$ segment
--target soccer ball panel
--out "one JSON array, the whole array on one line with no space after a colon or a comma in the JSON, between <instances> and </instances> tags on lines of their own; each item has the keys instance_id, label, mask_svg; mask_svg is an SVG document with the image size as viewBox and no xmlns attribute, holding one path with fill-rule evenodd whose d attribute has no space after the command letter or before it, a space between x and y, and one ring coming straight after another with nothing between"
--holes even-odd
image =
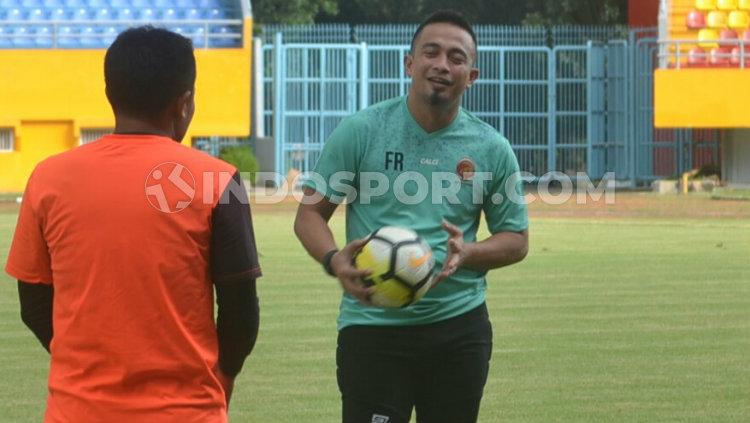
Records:
<instances>
[{"instance_id":1,"label":"soccer ball panel","mask_svg":"<svg viewBox=\"0 0 750 423\"><path fill-rule=\"evenodd\" d=\"M360 269L366 269L371 271L370 279L376 282L383 275L389 273L390 267L391 245L386 242L376 239L372 239L364 246L355 259L355 266Z\"/></svg>"},{"instance_id":2,"label":"soccer ball panel","mask_svg":"<svg viewBox=\"0 0 750 423\"><path fill-rule=\"evenodd\" d=\"M434 261L431 250L425 249L423 243L414 243L399 246L396 255L395 274L404 281L412 285L417 284L430 274L434 266Z\"/></svg>"},{"instance_id":3,"label":"soccer ball panel","mask_svg":"<svg viewBox=\"0 0 750 423\"><path fill-rule=\"evenodd\" d=\"M373 293L371 299L374 305L384 307L405 307L420 298L426 293L430 286L432 272L434 268L434 259L429 245L410 229L394 227L383 227L371 235L370 239L355 258L355 264L357 268L371 270L371 275L365 279L365 283L373 287Z\"/></svg>"},{"instance_id":4,"label":"soccer ball panel","mask_svg":"<svg viewBox=\"0 0 750 423\"><path fill-rule=\"evenodd\" d=\"M394 279L383 281L375 284L374 292L371 296L370 299L373 304L380 307L393 308L402 307L412 302L412 298L413 296L411 290Z\"/></svg>"},{"instance_id":5,"label":"soccer ball panel","mask_svg":"<svg viewBox=\"0 0 750 423\"><path fill-rule=\"evenodd\" d=\"M376 237L385 239L394 244L400 242L419 239L419 237L415 231L405 228L391 226L387 226L380 229L376 232Z\"/></svg>"}]
</instances>

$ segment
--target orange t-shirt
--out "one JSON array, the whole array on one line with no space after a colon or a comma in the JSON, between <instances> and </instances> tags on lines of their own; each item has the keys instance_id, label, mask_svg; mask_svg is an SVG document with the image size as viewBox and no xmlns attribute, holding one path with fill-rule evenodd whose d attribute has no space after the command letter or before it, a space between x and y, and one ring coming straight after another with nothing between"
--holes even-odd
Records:
<instances>
[{"instance_id":1,"label":"orange t-shirt","mask_svg":"<svg viewBox=\"0 0 750 423\"><path fill-rule=\"evenodd\" d=\"M163 137L142 135L112 135L41 162L28 181L6 270L12 276L24 282L54 284L53 331L46 423L136 423L223 423L228 420L223 389L214 372L218 361L218 344L213 312L213 292L210 254L212 211L227 188L236 169L224 162ZM258 276L257 259L253 250L254 265L234 274Z\"/></svg>"}]
</instances>

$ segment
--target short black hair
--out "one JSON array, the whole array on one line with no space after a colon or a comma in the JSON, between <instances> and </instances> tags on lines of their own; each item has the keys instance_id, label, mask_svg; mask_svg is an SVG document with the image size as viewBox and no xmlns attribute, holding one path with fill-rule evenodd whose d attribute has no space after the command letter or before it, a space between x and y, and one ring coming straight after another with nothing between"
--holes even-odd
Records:
<instances>
[{"instance_id":1,"label":"short black hair","mask_svg":"<svg viewBox=\"0 0 750 423\"><path fill-rule=\"evenodd\" d=\"M434 12L425 19L418 27L413 36L410 47L411 53L414 54L416 40L427 25L438 23L448 23L463 29L471 36L474 46L475 61L476 61L477 43L477 39L474 31L470 24L461 13L451 9L443 9Z\"/></svg>"},{"instance_id":2,"label":"short black hair","mask_svg":"<svg viewBox=\"0 0 750 423\"><path fill-rule=\"evenodd\" d=\"M187 91L193 90L196 77L196 64L191 40L173 32L148 25L129 29L121 33L107 50L104 63L104 73L108 99L116 111L139 117L152 117L165 111L171 102Z\"/></svg>"}]
</instances>

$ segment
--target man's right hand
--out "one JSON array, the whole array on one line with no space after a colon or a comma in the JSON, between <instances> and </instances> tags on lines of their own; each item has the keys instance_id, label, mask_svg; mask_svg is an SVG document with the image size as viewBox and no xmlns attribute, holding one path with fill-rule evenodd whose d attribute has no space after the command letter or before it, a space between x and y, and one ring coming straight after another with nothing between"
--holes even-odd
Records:
<instances>
[{"instance_id":1,"label":"man's right hand","mask_svg":"<svg viewBox=\"0 0 750 423\"><path fill-rule=\"evenodd\" d=\"M338 252L331 258L331 268L341 284L342 288L348 293L365 305L372 305L370 298L372 291L362 282L362 278L369 276L371 271L357 269L352 262L357 252L361 250L369 239L363 238L351 242Z\"/></svg>"}]
</instances>

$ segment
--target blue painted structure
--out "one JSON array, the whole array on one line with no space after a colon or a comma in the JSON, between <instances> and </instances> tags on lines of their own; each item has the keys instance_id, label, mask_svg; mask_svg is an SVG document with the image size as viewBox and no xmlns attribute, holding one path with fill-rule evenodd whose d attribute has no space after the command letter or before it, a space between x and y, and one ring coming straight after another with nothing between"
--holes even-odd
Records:
<instances>
[{"instance_id":1,"label":"blue painted structure","mask_svg":"<svg viewBox=\"0 0 750 423\"><path fill-rule=\"evenodd\" d=\"M575 178L581 171L592 179L600 179L612 171L616 180L635 186L661 177L673 177L689 169L719 162L719 135L717 130L658 130L653 127L653 69L657 66L655 30L648 29L628 31L618 27L593 27L525 28L478 26L480 79L465 95L463 106L496 128L510 140L522 169L540 178L558 171ZM343 117L369 105L407 92L409 83L403 65L403 57L408 51L413 25L367 26L327 25L319 28L315 26L264 28L262 58L264 99L263 110L265 134L276 138L275 170L283 174L292 169L308 171L313 169L327 136Z\"/></svg>"}]
</instances>

